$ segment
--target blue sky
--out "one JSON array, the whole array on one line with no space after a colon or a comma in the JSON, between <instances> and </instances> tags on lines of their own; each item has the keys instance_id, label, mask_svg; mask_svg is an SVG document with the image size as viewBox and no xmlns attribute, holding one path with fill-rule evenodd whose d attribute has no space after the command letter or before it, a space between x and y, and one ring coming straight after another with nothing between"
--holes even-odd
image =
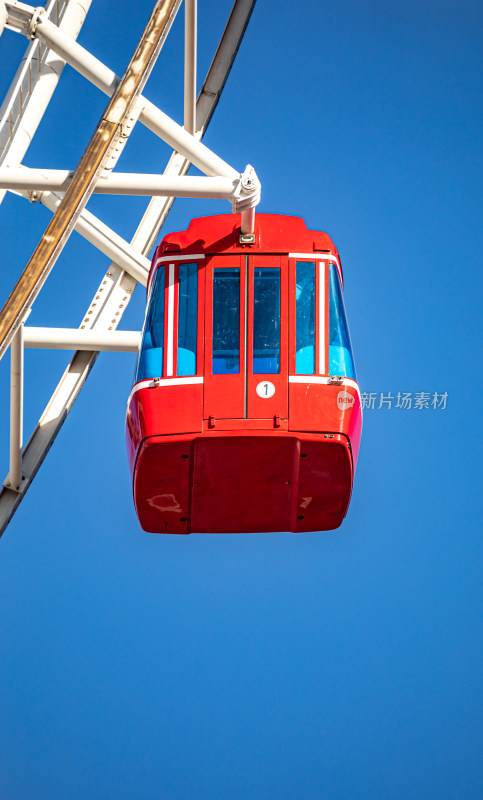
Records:
<instances>
[{"instance_id":1,"label":"blue sky","mask_svg":"<svg viewBox=\"0 0 483 800\"><path fill-rule=\"evenodd\" d=\"M142 534L134 513L124 441L124 413L134 367L133 355L102 354L50 454L0 544L0 732L0 798L7 800L232 798L342 800L477 800L483 795L481 708L481 557L479 328L481 276L481 6L475 2L362 2L293 4L259 0L236 62L204 142L239 170L252 162L262 182L262 211L296 214L333 237L343 259L346 301L361 390L376 393L448 393L447 408L367 410L352 504L342 528L336 533L168 537ZM25 160L28 166L74 168L107 101L67 67L49 110ZM77 326L108 262L74 234L34 307L29 324ZM78 40L121 74L150 13L151 4L95 0ZM5 299L51 216L47 210L9 195L0 210L3 243L2 284ZM67 362L67 353L26 352L25 431L30 433ZM180 18L144 93L179 121L182 115ZM163 171L169 150L139 125L119 162L121 170ZM131 238L146 200L93 198L88 207L126 238ZM205 73L227 16L213 0L205 0L199 8L199 76ZM193 216L228 211L226 202L176 201L165 230L183 229ZM1 39L1 90L7 88L27 43L9 31ZM7 474L9 364L7 357L0 363L3 471ZM121 327L140 328L145 294L138 288Z\"/></svg>"}]
</instances>

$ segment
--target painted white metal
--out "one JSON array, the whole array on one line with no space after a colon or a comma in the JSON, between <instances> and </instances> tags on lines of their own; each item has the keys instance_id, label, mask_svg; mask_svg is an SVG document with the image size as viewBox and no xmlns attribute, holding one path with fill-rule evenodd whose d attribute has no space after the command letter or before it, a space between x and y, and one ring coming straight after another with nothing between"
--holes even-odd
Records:
<instances>
[{"instance_id":1,"label":"painted white metal","mask_svg":"<svg viewBox=\"0 0 483 800\"><path fill-rule=\"evenodd\" d=\"M289 258L293 258L316 261L324 260L328 262L333 263L340 265L339 259L335 255L327 253L327 254L319 252L305 253L294 253L288 253Z\"/></svg>"},{"instance_id":2,"label":"painted white metal","mask_svg":"<svg viewBox=\"0 0 483 800\"><path fill-rule=\"evenodd\" d=\"M77 351L63 375L23 452L22 470L25 477L19 493L5 488L0 493L0 536L4 531L44 460L82 388L97 358L98 352ZM252 12L256 0L235 0L225 29L197 101L197 139L201 138L207 127L217 104ZM81 329L100 331L116 329L137 282L115 263L111 263L81 323ZM172 205L173 197L152 199L131 242L131 247L144 256L148 254L157 238ZM171 157L165 171L166 175L185 175L190 165L190 160L176 151ZM196 382L197 378L171 380L189 380ZM50 193L44 192L41 199Z\"/></svg>"},{"instance_id":3,"label":"painted white metal","mask_svg":"<svg viewBox=\"0 0 483 800\"><path fill-rule=\"evenodd\" d=\"M328 385L332 383L333 376L298 375L293 375L288 377L289 383L308 384L306 385L315 384ZM356 381L350 378L342 377L339 385L342 387L347 386L356 390L361 402L361 396L360 389Z\"/></svg>"},{"instance_id":4,"label":"painted white metal","mask_svg":"<svg viewBox=\"0 0 483 800\"><path fill-rule=\"evenodd\" d=\"M28 35L31 24L33 18L34 20L39 10L27 4L20 2L20 0L5 0L5 6L7 13L7 24L10 29L20 31Z\"/></svg>"},{"instance_id":5,"label":"painted white metal","mask_svg":"<svg viewBox=\"0 0 483 800\"><path fill-rule=\"evenodd\" d=\"M16 166L22 161L56 87L66 62L37 40L29 42L28 48L0 110L0 165ZM91 4L91 0L49 0L45 9L45 16L56 20L62 32L73 39L77 38ZM0 204L6 192L0 189Z\"/></svg>"},{"instance_id":6,"label":"painted white metal","mask_svg":"<svg viewBox=\"0 0 483 800\"><path fill-rule=\"evenodd\" d=\"M241 234L250 234L254 233L255 223L255 208L251 206L248 210L242 211L241 220Z\"/></svg>"},{"instance_id":7,"label":"painted white metal","mask_svg":"<svg viewBox=\"0 0 483 800\"><path fill-rule=\"evenodd\" d=\"M175 254L171 253L165 256L160 256L156 261L156 266L166 261L194 261L206 258L206 254Z\"/></svg>"},{"instance_id":8,"label":"painted white metal","mask_svg":"<svg viewBox=\"0 0 483 800\"><path fill-rule=\"evenodd\" d=\"M255 217L255 207L260 201L261 188L260 183L254 169L248 164L235 191L232 204L234 213L241 213L241 234L252 234L254 231Z\"/></svg>"},{"instance_id":9,"label":"painted white metal","mask_svg":"<svg viewBox=\"0 0 483 800\"><path fill-rule=\"evenodd\" d=\"M173 177L155 174L137 173L104 173L94 187L94 193L101 194L144 196L163 196L222 199L230 200L234 197L239 181L233 181L229 178L193 176ZM74 172L69 170L18 168L0 168L0 187L12 190L54 190L65 192L71 183Z\"/></svg>"},{"instance_id":10,"label":"painted white metal","mask_svg":"<svg viewBox=\"0 0 483 800\"><path fill-rule=\"evenodd\" d=\"M197 0L185 0L185 61L184 84L184 129L193 135L196 131L196 69L197 47Z\"/></svg>"},{"instance_id":11,"label":"painted white metal","mask_svg":"<svg viewBox=\"0 0 483 800\"><path fill-rule=\"evenodd\" d=\"M7 23L7 12L4 0L0 0L0 37Z\"/></svg>"},{"instance_id":12,"label":"painted white metal","mask_svg":"<svg viewBox=\"0 0 483 800\"><path fill-rule=\"evenodd\" d=\"M93 330L62 328L54 328L25 326L23 335L24 347L31 348L38 348L93 351L138 352L141 341L141 333L137 331L118 331L98 332Z\"/></svg>"},{"instance_id":13,"label":"painted white metal","mask_svg":"<svg viewBox=\"0 0 483 800\"><path fill-rule=\"evenodd\" d=\"M9 474L5 481L5 485L16 492L20 489L22 478L23 417L23 376L24 372L23 325L21 325L11 345L11 367L10 390L10 465Z\"/></svg>"}]
</instances>

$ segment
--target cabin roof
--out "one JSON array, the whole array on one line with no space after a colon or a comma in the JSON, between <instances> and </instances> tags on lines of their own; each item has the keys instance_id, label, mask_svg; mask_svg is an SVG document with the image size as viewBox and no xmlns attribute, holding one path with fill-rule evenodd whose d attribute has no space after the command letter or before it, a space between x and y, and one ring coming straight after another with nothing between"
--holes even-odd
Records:
<instances>
[{"instance_id":1,"label":"cabin roof","mask_svg":"<svg viewBox=\"0 0 483 800\"><path fill-rule=\"evenodd\" d=\"M217 215L193 219L186 230L171 233L165 236L157 250L158 257L164 253L180 251L198 253L211 253L244 252L248 254L254 252L277 253L327 252L338 256L337 249L327 233L309 230L301 217L262 213L256 213L255 218L255 241L253 245L239 244L241 216L231 214Z\"/></svg>"}]
</instances>

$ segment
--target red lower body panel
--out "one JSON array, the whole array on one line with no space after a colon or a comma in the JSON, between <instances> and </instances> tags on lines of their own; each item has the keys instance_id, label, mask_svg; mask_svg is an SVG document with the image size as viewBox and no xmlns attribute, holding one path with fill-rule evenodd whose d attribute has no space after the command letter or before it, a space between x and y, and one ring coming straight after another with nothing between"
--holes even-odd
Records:
<instances>
[{"instance_id":1,"label":"red lower body panel","mask_svg":"<svg viewBox=\"0 0 483 800\"><path fill-rule=\"evenodd\" d=\"M340 526L349 505L353 478L352 458L347 438L340 434L310 434L278 432L216 432L177 436L155 436L146 438L140 446L134 473L134 499L141 526L146 531L160 533L230 533L288 531L296 532L330 530Z\"/></svg>"}]
</instances>

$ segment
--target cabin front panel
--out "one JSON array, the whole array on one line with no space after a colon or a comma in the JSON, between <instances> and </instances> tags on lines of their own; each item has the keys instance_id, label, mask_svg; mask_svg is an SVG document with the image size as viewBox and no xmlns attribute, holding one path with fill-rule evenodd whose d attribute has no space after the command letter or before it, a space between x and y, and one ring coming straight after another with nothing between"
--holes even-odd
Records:
<instances>
[{"instance_id":1,"label":"cabin front panel","mask_svg":"<svg viewBox=\"0 0 483 800\"><path fill-rule=\"evenodd\" d=\"M211 426L222 424L227 420L267 420L267 427L280 426L281 421L286 421L288 413L288 390L287 386L288 368L288 289L286 275L286 259L279 255L234 256L217 255L207 259L205 294L204 417Z\"/></svg>"}]
</instances>

